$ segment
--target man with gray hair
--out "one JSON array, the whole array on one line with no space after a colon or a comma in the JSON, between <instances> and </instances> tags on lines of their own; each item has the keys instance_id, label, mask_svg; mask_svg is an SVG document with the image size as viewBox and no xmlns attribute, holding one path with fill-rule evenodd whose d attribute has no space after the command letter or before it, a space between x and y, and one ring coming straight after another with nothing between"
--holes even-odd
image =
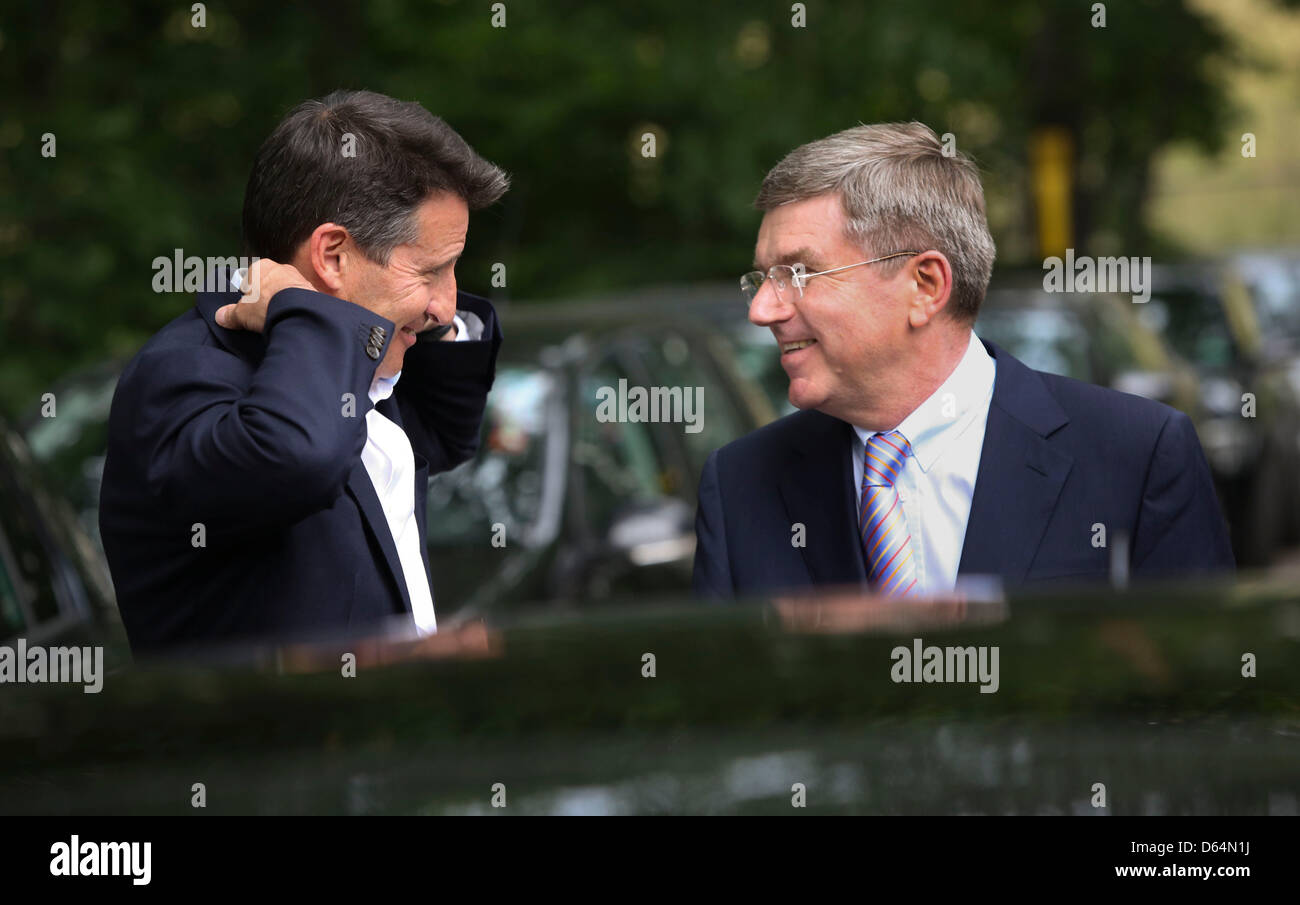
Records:
<instances>
[{"instance_id":1,"label":"man with gray hair","mask_svg":"<svg viewBox=\"0 0 1300 905\"><path fill-rule=\"evenodd\" d=\"M801 410L713 452L700 478L694 587L703 596L733 596L824 585L859 586L887 595L915 596L951 592L962 575L998 576L1004 585L1100 580L1112 575L1112 549L1128 550L1122 566L1136 579L1236 568L1206 461L1188 416L1159 403L1031 369L972 331L995 259L977 166L962 154L947 155L931 128L912 123L861 125L797 148L767 174L755 203L763 213L752 272L740 279L752 323L772 329L789 382L789 400Z\"/></svg>"}]
</instances>

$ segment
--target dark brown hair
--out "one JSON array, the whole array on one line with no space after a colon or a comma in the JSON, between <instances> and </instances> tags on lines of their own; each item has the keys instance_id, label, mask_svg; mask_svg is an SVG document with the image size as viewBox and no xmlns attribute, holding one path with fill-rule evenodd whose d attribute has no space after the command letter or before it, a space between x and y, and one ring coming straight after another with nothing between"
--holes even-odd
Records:
<instances>
[{"instance_id":1,"label":"dark brown hair","mask_svg":"<svg viewBox=\"0 0 1300 905\"><path fill-rule=\"evenodd\" d=\"M419 229L414 210L436 192L451 192L464 200L472 211L495 203L509 188L508 174L478 155L451 127L417 103L400 101L371 91L336 91L325 97L299 104L282 120L258 151L245 192L242 219L244 241L249 253L286 263L320 223L334 222L346 228L364 255L383 265L395 247L414 240Z\"/></svg>"}]
</instances>

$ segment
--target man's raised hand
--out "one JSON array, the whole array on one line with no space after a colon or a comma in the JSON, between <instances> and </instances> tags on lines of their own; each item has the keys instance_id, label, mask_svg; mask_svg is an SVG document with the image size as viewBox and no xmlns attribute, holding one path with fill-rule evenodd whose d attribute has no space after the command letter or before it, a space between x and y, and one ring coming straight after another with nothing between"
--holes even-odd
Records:
<instances>
[{"instance_id":1,"label":"man's raised hand","mask_svg":"<svg viewBox=\"0 0 1300 905\"><path fill-rule=\"evenodd\" d=\"M260 333L264 329L269 301L283 288L300 288L314 291L314 286L292 265L278 263L262 257L252 264L242 282L244 294L237 303L223 306L216 311L215 318L218 325L230 329L242 329Z\"/></svg>"}]
</instances>

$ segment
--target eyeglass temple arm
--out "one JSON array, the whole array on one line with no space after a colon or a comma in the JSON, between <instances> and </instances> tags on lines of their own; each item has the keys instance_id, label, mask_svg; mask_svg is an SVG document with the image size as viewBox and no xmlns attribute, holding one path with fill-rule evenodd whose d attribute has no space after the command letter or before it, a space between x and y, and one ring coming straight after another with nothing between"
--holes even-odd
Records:
<instances>
[{"instance_id":1,"label":"eyeglass temple arm","mask_svg":"<svg viewBox=\"0 0 1300 905\"><path fill-rule=\"evenodd\" d=\"M814 273L799 274L804 280L815 276L828 274L889 259L895 257L907 255L912 256L919 254L921 252L909 251L901 251L873 259Z\"/></svg>"}]
</instances>

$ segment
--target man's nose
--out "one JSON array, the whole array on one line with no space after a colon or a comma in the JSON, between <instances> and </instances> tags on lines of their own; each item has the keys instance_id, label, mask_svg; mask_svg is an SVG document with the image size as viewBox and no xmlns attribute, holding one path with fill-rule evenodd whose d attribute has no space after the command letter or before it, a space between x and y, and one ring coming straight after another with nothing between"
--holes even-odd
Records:
<instances>
[{"instance_id":1,"label":"man's nose","mask_svg":"<svg viewBox=\"0 0 1300 905\"><path fill-rule=\"evenodd\" d=\"M427 317L435 321L439 324L451 324L457 310L456 300L457 296L456 284L454 278L450 278L435 290L425 312Z\"/></svg>"},{"instance_id":2,"label":"man's nose","mask_svg":"<svg viewBox=\"0 0 1300 905\"><path fill-rule=\"evenodd\" d=\"M748 316L750 321L759 327L766 327L789 320L793 316L794 306L780 297L772 280L768 279L763 282L754 298L750 301ZM789 293L795 291L792 286L785 291L788 298Z\"/></svg>"}]
</instances>

